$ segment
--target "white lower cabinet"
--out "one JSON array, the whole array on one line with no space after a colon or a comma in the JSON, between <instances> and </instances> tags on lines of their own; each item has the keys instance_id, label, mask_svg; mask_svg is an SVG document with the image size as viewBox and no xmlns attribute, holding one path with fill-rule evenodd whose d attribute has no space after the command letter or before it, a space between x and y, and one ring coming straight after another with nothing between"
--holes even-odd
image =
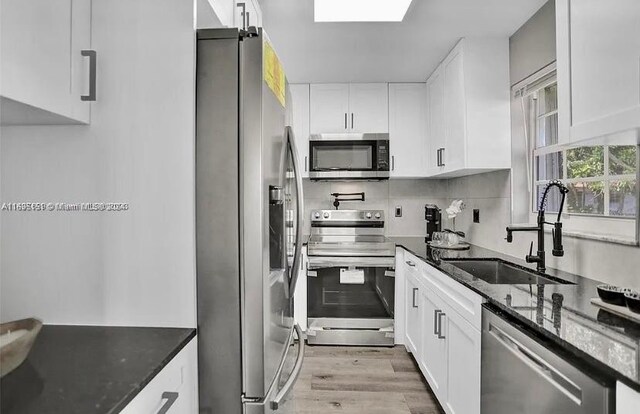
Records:
<instances>
[{"instance_id":1,"label":"white lower cabinet","mask_svg":"<svg viewBox=\"0 0 640 414\"><path fill-rule=\"evenodd\" d=\"M413 353L417 361L421 352L421 329L422 325L421 320L420 303L420 287L417 280L417 273L415 267L405 262L403 267L405 267L405 316L406 320L405 329L405 344L409 351Z\"/></svg>"},{"instance_id":2,"label":"white lower cabinet","mask_svg":"<svg viewBox=\"0 0 640 414\"><path fill-rule=\"evenodd\" d=\"M445 409L448 413L463 414L479 414L481 403L480 396L481 378L480 374L481 364L481 332L454 311L450 311L444 314L441 328L443 339L446 344L447 375Z\"/></svg>"},{"instance_id":3,"label":"white lower cabinet","mask_svg":"<svg viewBox=\"0 0 640 414\"><path fill-rule=\"evenodd\" d=\"M413 354L424 376L447 414L479 414L481 405L480 399L481 339L481 310L482 298L474 292L456 282L411 254L405 250L402 263L397 263L396 267L401 267L405 275L405 344Z\"/></svg>"},{"instance_id":4,"label":"white lower cabinet","mask_svg":"<svg viewBox=\"0 0 640 414\"><path fill-rule=\"evenodd\" d=\"M170 414L186 414L198 412L197 350L197 337L194 337L137 395L120 413L125 414L155 414L159 412Z\"/></svg>"},{"instance_id":5,"label":"white lower cabinet","mask_svg":"<svg viewBox=\"0 0 640 414\"><path fill-rule=\"evenodd\" d=\"M423 347L420 355L419 364L422 371L434 392L438 397L442 404L446 400L447 382L447 342L443 339L447 338L438 329L441 324L445 314L444 305L440 298L430 289L424 288L421 293L422 321L421 325L422 331L422 341Z\"/></svg>"},{"instance_id":6,"label":"white lower cabinet","mask_svg":"<svg viewBox=\"0 0 640 414\"><path fill-rule=\"evenodd\" d=\"M626 385L620 382L617 382L616 387L616 414L638 414L638 407L640 407L640 392L635 391Z\"/></svg>"}]
</instances>

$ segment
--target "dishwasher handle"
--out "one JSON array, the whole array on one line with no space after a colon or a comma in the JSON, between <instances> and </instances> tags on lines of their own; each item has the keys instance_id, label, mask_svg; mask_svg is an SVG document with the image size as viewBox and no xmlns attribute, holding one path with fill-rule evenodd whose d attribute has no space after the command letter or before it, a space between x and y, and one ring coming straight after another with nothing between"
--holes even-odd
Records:
<instances>
[{"instance_id":1,"label":"dishwasher handle","mask_svg":"<svg viewBox=\"0 0 640 414\"><path fill-rule=\"evenodd\" d=\"M557 389L574 401L577 405L582 405L582 389L572 381L555 368L542 357L500 328L492 323L490 323L488 328L491 335L524 363L540 374L544 378Z\"/></svg>"}]
</instances>

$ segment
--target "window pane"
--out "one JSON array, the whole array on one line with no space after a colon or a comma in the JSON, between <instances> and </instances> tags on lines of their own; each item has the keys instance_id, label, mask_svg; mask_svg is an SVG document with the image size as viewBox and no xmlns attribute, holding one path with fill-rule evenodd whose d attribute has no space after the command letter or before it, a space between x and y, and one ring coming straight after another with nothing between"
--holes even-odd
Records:
<instances>
[{"instance_id":1,"label":"window pane","mask_svg":"<svg viewBox=\"0 0 640 414\"><path fill-rule=\"evenodd\" d=\"M549 112L557 110L557 83L544 88L540 93L539 91L538 108L538 114L541 115L545 114Z\"/></svg>"},{"instance_id":2,"label":"window pane","mask_svg":"<svg viewBox=\"0 0 640 414\"><path fill-rule=\"evenodd\" d=\"M557 192L557 188L552 188L548 193L545 211L548 212L557 212L559 209L561 196L558 190ZM547 184L543 184L537 186L536 198L535 205L533 210L538 211L543 194Z\"/></svg>"},{"instance_id":3,"label":"window pane","mask_svg":"<svg viewBox=\"0 0 640 414\"><path fill-rule=\"evenodd\" d=\"M613 175L634 174L636 173L637 163L637 158L636 154L637 150L637 146L618 145L620 146L609 146L609 173Z\"/></svg>"},{"instance_id":4,"label":"window pane","mask_svg":"<svg viewBox=\"0 0 640 414\"><path fill-rule=\"evenodd\" d=\"M539 118L537 124L537 131L536 148L538 148L559 143L558 142L558 113L545 117Z\"/></svg>"},{"instance_id":5,"label":"window pane","mask_svg":"<svg viewBox=\"0 0 640 414\"><path fill-rule=\"evenodd\" d=\"M599 182L584 182L572 183L567 185L569 192L566 198L566 211L572 213L595 214L604 214L604 182L597 181Z\"/></svg>"},{"instance_id":6,"label":"window pane","mask_svg":"<svg viewBox=\"0 0 640 414\"><path fill-rule=\"evenodd\" d=\"M626 181L615 181L610 183L610 191L609 214L613 216L618 216L635 217L637 205L637 192L638 190L636 180L630 180Z\"/></svg>"},{"instance_id":7,"label":"window pane","mask_svg":"<svg viewBox=\"0 0 640 414\"><path fill-rule=\"evenodd\" d=\"M595 177L604 175L604 148L601 146L596 146L592 147L581 147L567 150L567 178L582 178Z\"/></svg>"},{"instance_id":8,"label":"window pane","mask_svg":"<svg viewBox=\"0 0 640 414\"><path fill-rule=\"evenodd\" d=\"M556 179L561 179L563 174L563 156L562 152L557 152L536 157L537 174L536 181Z\"/></svg>"}]
</instances>

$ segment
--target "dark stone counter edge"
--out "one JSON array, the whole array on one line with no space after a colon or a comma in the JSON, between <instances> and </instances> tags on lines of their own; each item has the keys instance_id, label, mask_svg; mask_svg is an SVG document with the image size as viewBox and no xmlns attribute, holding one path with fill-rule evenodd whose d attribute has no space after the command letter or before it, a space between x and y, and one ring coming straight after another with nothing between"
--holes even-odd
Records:
<instances>
[{"instance_id":1,"label":"dark stone counter edge","mask_svg":"<svg viewBox=\"0 0 640 414\"><path fill-rule=\"evenodd\" d=\"M122 398L108 413L118 413L122 411L164 368L189 342L195 338L197 331L195 328L191 328L191 331L188 336L165 357L162 361L148 376L138 383L136 387L131 389L129 393Z\"/></svg>"},{"instance_id":2,"label":"dark stone counter edge","mask_svg":"<svg viewBox=\"0 0 640 414\"><path fill-rule=\"evenodd\" d=\"M499 302L495 300L485 292L452 276L444 269L433 262L423 257L423 254L414 251L401 243L396 243L396 246L403 248L428 264L434 267L447 276L485 298L490 305L493 311L498 310L501 316L511 321L516 321L529 332L533 332L539 339L553 343L563 351L565 358L567 353L572 357L573 362L588 374L593 372L594 369L598 371L594 379L602 379L603 375L616 379L640 393L640 383L635 381L603 363L590 355L558 337L548 333L546 330L542 329L533 322Z\"/></svg>"}]
</instances>

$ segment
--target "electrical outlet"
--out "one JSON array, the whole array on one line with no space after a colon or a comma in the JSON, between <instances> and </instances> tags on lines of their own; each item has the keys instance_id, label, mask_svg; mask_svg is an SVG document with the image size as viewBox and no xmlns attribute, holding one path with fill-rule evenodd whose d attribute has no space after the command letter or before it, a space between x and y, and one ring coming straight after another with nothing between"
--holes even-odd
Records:
<instances>
[{"instance_id":1,"label":"electrical outlet","mask_svg":"<svg viewBox=\"0 0 640 414\"><path fill-rule=\"evenodd\" d=\"M479 209L473 209L473 222L476 223L480 223L480 213Z\"/></svg>"},{"instance_id":2,"label":"electrical outlet","mask_svg":"<svg viewBox=\"0 0 640 414\"><path fill-rule=\"evenodd\" d=\"M396 206L395 209L395 217L402 217L402 206Z\"/></svg>"}]
</instances>

